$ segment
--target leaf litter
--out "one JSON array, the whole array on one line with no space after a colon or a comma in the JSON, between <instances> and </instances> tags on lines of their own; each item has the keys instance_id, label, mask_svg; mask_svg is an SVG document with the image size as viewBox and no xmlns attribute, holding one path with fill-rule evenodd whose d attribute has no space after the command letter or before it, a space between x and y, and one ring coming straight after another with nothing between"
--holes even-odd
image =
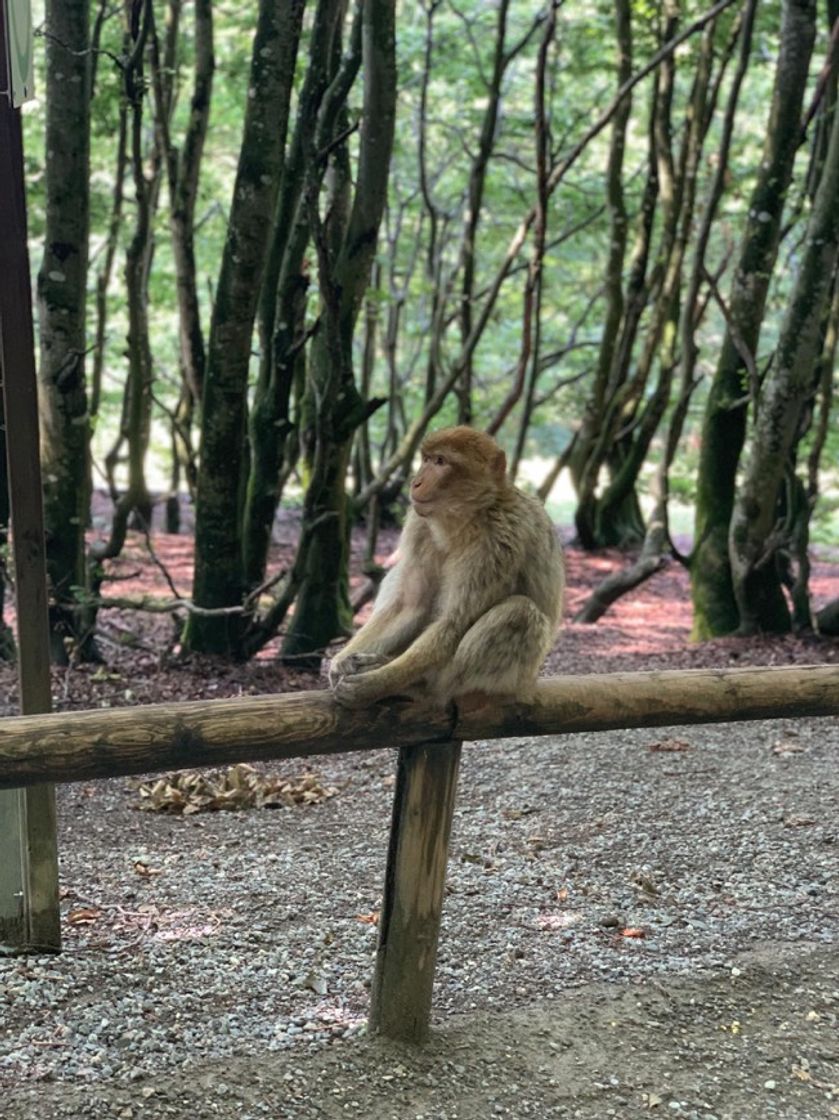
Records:
<instances>
[{"instance_id":1,"label":"leaf litter","mask_svg":"<svg viewBox=\"0 0 839 1120\"><path fill-rule=\"evenodd\" d=\"M249 764L238 764L220 772L197 771L181 771L139 784L140 809L155 812L190 815L200 812L288 807L319 804L337 794L339 787L324 784L316 773L308 771L291 778L264 773Z\"/></svg>"}]
</instances>

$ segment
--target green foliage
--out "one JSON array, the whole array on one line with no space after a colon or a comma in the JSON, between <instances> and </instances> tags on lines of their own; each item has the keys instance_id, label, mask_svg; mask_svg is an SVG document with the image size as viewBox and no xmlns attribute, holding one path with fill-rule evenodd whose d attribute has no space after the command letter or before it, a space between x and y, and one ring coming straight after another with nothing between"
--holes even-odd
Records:
<instances>
[{"instance_id":1,"label":"green foliage","mask_svg":"<svg viewBox=\"0 0 839 1120\"><path fill-rule=\"evenodd\" d=\"M374 470L389 438L388 453L426 404L428 365L438 357L437 384L461 358L460 293L468 190L489 99L499 6L480 0L399 5L397 29L398 85L396 140L390 168L388 210L378 245L379 276L367 291L379 314L370 396L389 397L395 384L398 410L379 409L369 421ZM589 398L607 311L604 279L612 235L605 186L611 131L607 126L588 144L548 201L539 346L544 365L538 379L523 456L548 461L561 454L579 427ZM478 317L510 244L535 200L534 86L545 12L543 0L513 0L509 7L505 49L521 46L505 72L476 234L472 318ZM206 334L224 246L242 132L255 18L250 9L225 0L213 6L216 69L208 135L198 192L195 240L202 322ZM560 6L546 73L550 163L559 164L609 104L616 88L616 5L610 0L568 0ZM725 298L762 154L781 28L781 5L760 5L720 202L705 261ZM167 486L171 446L169 417L180 392L178 319L168 191L163 180L154 221L155 246L149 282L156 400L150 456L155 489ZM90 295L94 293L114 199L116 142L122 99L123 15L115 5L103 23L92 110ZM491 422L510 389L522 349L523 296L532 231L500 291L472 360L474 424ZM116 265L108 292L104 382L93 453L98 463L115 440L123 403L128 323L124 275L125 251L135 212L132 183L127 175ZM670 495L679 504L695 501L699 419L726 326L722 309L703 286L697 330L697 387L670 480ZM757 364L763 372L774 352L781 315L793 287L809 205L806 144L799 153L779 265L772 278ZM651 75L633 90L622 179L631 248L638 225L650 154ZM39 260L44 227L43 106L35 104L25 112L26 164L33 263ZM722 118L736 61L736 48L720 87L697 171L697 211L689 231L682 297L702 211L717 170ZM190 114L191 69L195 53L191 5L183 9L177 55L177 93L170 129L174 147L181 145ZM671 114L673 148L678 158L699 58L699 34L677 49ZM662 45L662 6L658 0L632 0L633 70L637 72ZM660 199L654 223L644 311L630 362L633 374L649 327L663 227ZM822 495L814 513L813 539L835 537L837 505ZM315 328L320 294L314 249L309 247L306 325ZM740 11L736 3L719 20L715 42L718 66ZM294 86L296 103L305 70L314 10L308 5ZM392 370L383 346L388 319L398 302L401 308ZM509 453L515 445L521 409L518 402L498 434ZM452 394L432 420L434 425L457 422L459 401ZM708 11L700 0L680 4L680 28ZM150 92L143 131L150 173L154 150ZM348 95L349 120L362 117L361 80ZM810 78L814 86L828 42L824 27ZM834 463L839 452L839 436L831 432L822 462ZM354 343L356 378L362 362L363 331L357 328ZM428 181L420 183L420 132ZM434 11L427 74L428 11ZM646 471L661 452L662 426ZM260 341L254 336L252 373L258 365ZM358 152L358 133L348 139L353 162ZM433 315L445 301L438 338ZM156 0L157 24L164 28L164 6ZM640 392L639 409L651 397L649 385ZM88 337L95 336L92 297Z\"/></svg>"}]
</instances>

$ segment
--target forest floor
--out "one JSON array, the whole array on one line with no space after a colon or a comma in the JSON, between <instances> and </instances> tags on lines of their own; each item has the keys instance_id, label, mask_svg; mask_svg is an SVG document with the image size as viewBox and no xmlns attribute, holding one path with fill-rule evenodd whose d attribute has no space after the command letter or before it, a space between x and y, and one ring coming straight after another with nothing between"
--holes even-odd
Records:
<instances>
[{"instance_id":1,"label":"forest floor","mask_svg":"<svg viewBox=\"0 0 839 1120\"><path fill-rule=\"evenodd\" d=\"M60 956L0 959L0 1116L3 1120L208 1118L475 1120L496 1116L595 1120L671 1116L691 1120L821 1120L839 1116L839 765L839 719L772 721L468 744L464 750L429 1044L418 1049L368 1039L364 1032L393 786L394 753L382 751L309 760L313 773L287 763L282 772L305 803L237 812L145 813L137 779L70 784L58 789L64 951ZM567 623L544 671L578 673L639 669L836 662L839 643L800 638L689 642L690 606L686 574L675 564L619 603L593 627ZM171 652L172 622L164 617L115 610L102 613L105 664L53 671L54 708L101 707L323 687L323 680L282 668L271 646L252 665L227 667L207 659L180 660ZM167 583L137 535L118 564L114 594L167 593ZM591 557L568 549L568 618L597 581L622 562L616 552ZM155 534L154 550L181 593L190 590L191 539ZM812 587L817 606L839 594L839 564L825 557L815 562ZM15 670L0 665L0 715L16 710ZM295 526L281 522L274 562L288 554ZM181 788L171 784L159 799L171 807ZM267 764L249 777L257 784L273 775Z\"/></svg>"}]
</instances>

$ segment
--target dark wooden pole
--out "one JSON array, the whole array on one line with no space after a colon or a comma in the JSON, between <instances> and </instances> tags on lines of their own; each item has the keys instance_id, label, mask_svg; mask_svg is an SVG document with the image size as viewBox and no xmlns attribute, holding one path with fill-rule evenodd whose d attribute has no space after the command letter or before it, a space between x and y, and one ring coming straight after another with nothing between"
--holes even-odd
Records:
<instances>
[{"instance_id":1,"label":"dark wooden pole","mask_svg":"<svg viewBox=\"0 0 839 1120\"><path fill-rule=\"evenodd\" d=\"M390 1038L411 1042L422 1042L428 1032L451 827L454 810L461 748L460 742L418 744L400 749L381 916L379 944L371 999L370 1030Z\"/></svg>"},{"instance_id":2,"label":"dark wooden pole","mask_svg":"<svg viewBox=\"0 0 839 1120\"><path fill-rule=\"evenodd\" d=\"M15 567L18 653L21 711L26 714L51 711L45 555L39 452L37 399L20 112L12 107L7 94L0 93L0 377L3 386L13 551ZM2 794L0 805L0 860L5 868L0 876L0 942L17 951L57 950L60 946L54 790L44 785ZM10 86L6 60L6 32L4 6L0 2L0 91Z\"/></svg>"}]
</instances>

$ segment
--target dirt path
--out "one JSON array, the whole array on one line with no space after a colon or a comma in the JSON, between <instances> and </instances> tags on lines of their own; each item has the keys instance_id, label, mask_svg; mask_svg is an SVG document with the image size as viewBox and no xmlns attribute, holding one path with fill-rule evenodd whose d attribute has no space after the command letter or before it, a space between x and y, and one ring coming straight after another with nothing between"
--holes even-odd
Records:
<instances>
[{"instance_id":1,"label":"dirt path","mask_svg":"<svg viewBox=\"0 0 839 1120\"><path fill-rule=\"evenodd\" d=\"M437 1028L429 1044L419 1050L360 1038L317 1053L256 1056L197 1066L184 1077L165 1072L124 1086L56 1084L8 1090L2 1108L3 1120L26 1120L77 1117L162 1120L167 1117L322 1117L326 1120L481 1120L495 1116L593 1120L654 1116L704 1120L822 1120L839 1115L839 1056L837 1052L839 961L834 950L805 944L780 952L773 945L739 956L733 970L639 985L590 984L567 992L563 998L510 1012L460 1016Z\"/></svg>"}]
</instances>

